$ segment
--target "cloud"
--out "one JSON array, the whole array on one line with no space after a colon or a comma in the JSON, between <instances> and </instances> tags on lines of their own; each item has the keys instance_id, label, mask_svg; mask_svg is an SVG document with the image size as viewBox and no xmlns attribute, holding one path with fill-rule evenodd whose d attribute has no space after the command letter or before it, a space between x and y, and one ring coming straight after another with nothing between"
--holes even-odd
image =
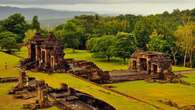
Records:
<instances>
[{"instance_id":1,"label":"cloud","mask_svg":"<svg viewBox=\"0 0 195 110\"><path fill-rule=\"evenodd\" d=\"M166 4L172 3L176 4L181 3L195 3L195 1L193 0L0 0L0 4L85 4L89 3L90 5L92 3L97 4L95 3L102 4L109 4L126 3L168 3Z\"/></svg>"},{"instance_id":2,"label":"cloud","mask_svg":"<svg viewBox=\"0 0 195 110\"><path fill-rule=\"evenodd\" d=\"M139 14L144 15L160 13L167 11L172 12L174 8L175 9L179 9L182 10L187 9L191 9L195 8L195 0L0 0L0 6L10 6L24 8L41 8L57 10L65 11L63 10L72 11L84 11L95 12L101 14Z\"/></svg>"}]
</instances>

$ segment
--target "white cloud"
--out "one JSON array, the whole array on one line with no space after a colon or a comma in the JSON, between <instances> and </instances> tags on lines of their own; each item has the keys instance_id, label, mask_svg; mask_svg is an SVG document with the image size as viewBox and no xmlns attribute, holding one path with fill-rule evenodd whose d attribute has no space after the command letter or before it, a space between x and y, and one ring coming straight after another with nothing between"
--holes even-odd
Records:
<instances>
[{"instance_id":1,"label":"white cloud","mask_svg":"<svg viewBox=\"0 0 195 110\"><path fill-rule=\"evenodd\" d=\"M79 11L91 11L102 14L134 14L139 15L137 14L145 15L152 14L161 13L165 11L169 11L170 12L174 9L182 9L180 10L186 9L190 9L195 8L195 0L4 0L0 0L0 4L7 4L8 6L12 6L24 8L29 8L29 7L50 9L59 10ZM5 2L6 1L6 3L2 3L3 1Z\"/></svg>"},{"instance_id":2,"label":"white cloud","mask_svg":"<svg viewBox=\"0 0 195 110\"><path fill-rule=\"evenodd\" d=\"M112 3L110 4L117 3L195 3L195 1L193 0L0 0L0 3L7 4L5 3L12 4L38 4L42 3L45 4L81 4L86 3L84 4L89 3L96 3L105 4L105 3L109 4Z\"/></svg>"}]
</instances>

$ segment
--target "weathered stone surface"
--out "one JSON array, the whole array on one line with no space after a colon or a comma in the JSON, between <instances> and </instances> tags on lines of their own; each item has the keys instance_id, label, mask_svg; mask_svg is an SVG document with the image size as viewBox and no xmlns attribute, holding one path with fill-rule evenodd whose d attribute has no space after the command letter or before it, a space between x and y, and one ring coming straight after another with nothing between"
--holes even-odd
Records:
<instances>
[{"instance_id":1,"label":"weathered stone surface","mask_svg":"<svg viewBox=\"0 0 195 110\"><path fill-rule=\"evenodd\" d=\"M22 109L35 110L43 108L47 108L52 106L56 106L61 109L64 110L116 110L112 106L108 104L103 101L97 99L89 95L78 91L73 88L69 87L65 84L61 84L61 88L53 88L48 85L45 81L41 80L37 80L33 78L29 78L26 74L25 72L21 72L18 83L15 88L13 88L10 92L10 94L13 94L15 98L24 99L22 100L30 99L35 102L28 103L30 104L24 104Z\"/></svg>"},{"instance_id":2,"label":"weathered stone surface","mask_svg":"<svg viewBox=\"0 0 195 110\"><path fill-rule=\"evenodd\" d=\"M146 79L159 80L164 80L169 81L174 80L172 79L176 77L172 71L172 61L166 54L158 52L154 52L138 50L131 55L129 69L127 70L116 70L109 72L109 78L111 82L116 82L134 80Z\"/></svg>"},{"instance_id":3,"label":"weathered stone surface","mask_svg":"<svg viewBox=\"0 0 195 110\"><path fill-rule=\"evenodd\" d=\"M50 33L46 39L43 39L40 34L41 33L36 33L35 37L27 43L28 51L29 58L28 58L21 62L21 66L26 69L35 69L35 70L51 72L56 71L65 71L68 69L68 65L66 63L64 59L63 45L58 41L52 33Z\"/></svg>"}]
</instances>

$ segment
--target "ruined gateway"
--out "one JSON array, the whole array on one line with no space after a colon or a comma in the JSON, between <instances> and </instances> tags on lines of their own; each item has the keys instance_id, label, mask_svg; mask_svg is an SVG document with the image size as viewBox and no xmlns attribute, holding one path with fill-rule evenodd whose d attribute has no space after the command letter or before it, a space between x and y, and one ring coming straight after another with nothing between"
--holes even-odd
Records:
<instances>
[{"instance_id":1,"label":"ruined gateway","mask_svg":"<svg viewBox=\"0 0 195 110\"><path fill-rule=\"evenodd\" d=\"M110 79L113 82L118 82L128 80L139 80L148 79L165 80L170 81L174 78L176 77L172 71L172 61L166 54L158 52L145 51L141 50L137 50L131 55L129 69L127 70L116 70L112 71L109 73Z\"/></svg>"},{"instance_id":2,"label":"ruined gateway","mask_svg":"<svg viewBox=\"0 0 195 110\"><path fill-rule=\"evenodd\" d=\"M41 71L46 71L50 72L62 69L67 70L68 68L68 67L64 59L63 45L59 42L57 40L52 33L49 33L48 37L44 39L44 38L41 37L40 33L36 33L35 37L27 43L28 50L28 54L29 58L28 58L23 61L22 60L22 65L26 67L26 69L35 69Z\"/></svg>"},{"instance_id":3,"label":"ruined gateway","mask_svg":"<svg viewBox=\"0 0 195 110\"><path fill-rule=\"evenodd\" d=\"M28 52L29 58L26 59L21 62L21 67L27 70L32 70L50 72L54 72L71 73L75 75L86 79L97 83L109 83L125 81L134 80L153 79L168 80L172 80L175 76L172 72L171 67L172 69L172 61L169 57L162 53L158 52L153 52L138 50L136 51L131 55L129 69L127 70L115 70L110 72L102 70L98 67L92 62L87 61L83 60L65 59L64 60L64 55L65 55L63 50L64 48L62 44L58 41L52 33L49 34L47 38L45 38L41 37L40 33L36 33L35 37L27 43L28 48Z\"/></svg>"}]
</instances>

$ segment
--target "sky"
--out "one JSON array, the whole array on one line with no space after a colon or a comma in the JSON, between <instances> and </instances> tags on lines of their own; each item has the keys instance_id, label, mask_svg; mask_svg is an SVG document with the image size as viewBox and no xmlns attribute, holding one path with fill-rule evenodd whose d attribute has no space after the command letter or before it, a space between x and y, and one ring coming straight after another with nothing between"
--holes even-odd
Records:
<instances>
[{"instance_id":1,"label":"sky","mask_svg":"<svg viewBox=\"0 0 195 110\"><path fill-rule=\"evenodd\" d=\"M11 6L23 8L33 8L31 7L37 8L41 8L58 10L75 11L88 11L95 12L99 14L126 14L145 15L161 13L165 11L172 12L174 8L175 9L179 9L182 10L187 9L191 9L195 8L195 0L0 0L0 5L3 6Z\"/></svg>"}]
</instances>

